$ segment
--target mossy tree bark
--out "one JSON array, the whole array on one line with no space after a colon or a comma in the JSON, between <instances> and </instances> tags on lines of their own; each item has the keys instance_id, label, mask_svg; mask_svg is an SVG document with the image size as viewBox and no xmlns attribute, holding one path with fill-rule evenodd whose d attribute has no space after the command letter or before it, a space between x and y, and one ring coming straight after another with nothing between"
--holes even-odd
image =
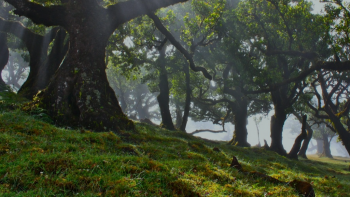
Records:
<instances>
[{"instance_id":1,"label":"mossy tree bark","mask_svg":"<svg viewBox=\"0 0 350 197\"><path fill-rule=\"evenodd\" d=\"M122 24L134 18L154 11L159 8L188 0L148 0L146 4L144 0L133 0L117 3L106 8L101 7L96 0L61 0L62 5L55 5L47 7L24 0L6 0L17 9L13 12L18 15L28 17L35 23L47 26L61 26L69 33L70 39L70 44L67 56L44 93L40 95L40 106L46 109L51 117L53 117L57 124L63 125L80 126L97 131L113 130L118 131L134 128L134 124L125 116L120 107L114 92L109 85L105 71L106 67L105 62L105 49L108 39L115 29Z\"/></svg>"}]
</instances>

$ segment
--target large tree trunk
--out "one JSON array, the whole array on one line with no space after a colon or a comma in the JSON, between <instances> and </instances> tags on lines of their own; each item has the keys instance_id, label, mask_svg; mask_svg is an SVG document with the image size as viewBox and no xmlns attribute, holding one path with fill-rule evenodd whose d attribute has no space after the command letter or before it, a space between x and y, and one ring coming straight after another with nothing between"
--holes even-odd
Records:
<instances>
[{"instance_id":1,"label":"large tree trunk","mask_svg":"<svg viewBox=\"0 0 350 197\"><path fill-rule=\"evenodd\" d=\"M246 98L242 97L241 98L237 98L234 105L231 104L231 107L234 114L234 124L235 128L233 136L233 139L231 140L231 144L234 144L238 146L245 147L250 147L250 145L247 141L248 132L246 127L247 125L248 112L247 111L248 106Z\"/></svg>"},{"instance_id":2,"label":"large tree trunk","mask_svg":"<svg viewBox=\"0 0 350 197\"><path fill-rule=\"evenodd\" d=\"M283 146L282 142L282 138L283 128L286 118L286 114L283 109L277 108L279 107L275 105L275 113L272 117L271 115L271 143L270 150L274 151L281 155L286 155L286 152Z\"/></svg>"},{"instance_id":3,"label":"large tree trunk","mask_svg":"<svg viewBox=\"0 0 350 197\"><path fill-rule=\"evenodd\" d=\"M9 52L7 44L7 37L6 33L0 33L0 91L3 91L7 89L6 86L6 85L1 76L1 73L2 71L5 67L8 61L9 57Z\"/></svg>"},{"instance_id":4,"label":"large tree trunk","mask_svg":"<svg viewBox=\"0 0 350 197\"><path fill-rule=\"evenodd\" d=\"M167 71L165 65L165 47L158 51L160 52L157 62L160 70L159 81L159 88L160 92L157 98L159 105L161 113L162 122L161 123L161 127L171 130L175 130L175 129L170 112L169 105L169 89Z\"/></svg>"},{"instance_id":5,"label":"large tree trunk","mask_svg":"<svg viewBox=\"0 0 350 197\"><path fill-rule=\"evenodd\" d=\"M49 115L55 119L57 124L62 125L78 126L97 131L105 131L112 130L117 131L133 129L134 125L124 114L115 95L115 93L109 85L105 71L106 67L105 62L105 49L109 36L112 32L102 26L103 24L82 23L80 19L76 18L71 18L71 29L67 29L70 36L70 42L69 51L63 63L56 73L52 81L43 95L40 106L48 110ZM82 5L81 10L89 5Z\"/></svg>"},{"instance_id":6,"label":"large tree trunk","mask_svg":"<svg viewBox=\"0 0 350 197\"><path fill-rule=\"evenodd\" d=\"M292 148L288 154L288 157L292 159L298 159L298 153L299 151L303 140L306 139L307 135L306 130L306 121L307 117L305 114L302 119L302 125L301 134L296 138Z\"/></svg>"},{"instance_id":7,"label":"large tree trunk","mask_svg":"<svg viewBox=\"0 0 350 197\"><path fill-rule=\"evenodd\" d=\"M189 69L185 64L184 69L186 80L185 79L186 87L186 96L185 103L184 112L181 125L180 128L181 131L185 131L188 119L190 109L191 99L191 94L190 79L190 74Z\"/></svg>"}]
</instances>

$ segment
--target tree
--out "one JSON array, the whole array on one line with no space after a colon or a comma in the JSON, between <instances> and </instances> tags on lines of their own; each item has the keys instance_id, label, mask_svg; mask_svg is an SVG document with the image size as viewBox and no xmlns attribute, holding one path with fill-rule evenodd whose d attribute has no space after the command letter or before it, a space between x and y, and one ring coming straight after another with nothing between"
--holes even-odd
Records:
<instances>
[{"instance_id":1,"label":"tree","mask_svg":"<svg viewBox=\"0 0 350 197\"><path fill-rule=\"evenodd\" d=\"M255 67L261 72L256 72L256 76L254 80L259 82L256 90L245 92L252 93L270 92L275 113L271 118L271 145L270 149L282 155L286 155L282 142L283 127L288 114L290 114L293 105L299 98L307 84L302 80L305 78L298 78L298 80L286 82L275 86L279 83L301 75L303 70L307 70L315 58L325 58L327 54L327 42L322 41L320 38L327 36L328 27L321 16L311 14L311 4L305 1L298 2L297 5L292 6L289 1L283 1L268 0L264 1L247 1L241 4L239 9L240 21L245 26L247 45L256 49L255 53L262 57L257 59L260 63Z\"/></svg>"},{"instance_id":2,"label":"tree","mask_svg":"<svg viewBox=\"0 0 350 197\"><path fill-rule=\"evenodd\" d=\"M55 74L54 78L45 91L40 94L39 106L47 110L49 115L59 124L75 126L79 126L98 131L112 130L119 131L126 129L133 129L134 125L123 113L114 92L109 85L106 77L105 50L109 38L117 27L128 21L137 17L154 11L159 8L188 0L171 0L167 1L155 0L150 0L146 2L141 0L132 0L117 3L102 7L102 1L90 0L61 0L61 4L51 4L47 6L26 0L5 0L16 8L14 13L20 16L25 16L32 20L35 24L42 24L46 26L61 26L68 32L70 39L69 51L64 61Z\"/></svg>"},{"instance_id":3,"label":"tree","mask_svg":"<svg viewBox=\"0 0 350 197\"><path fill-rule=\"evenodd\" d=\"M347 150L350 154L350 133L348 129L350 125L349 111L350 109L349 84L350 86L349 76L347 72L340 73L335 71L332 72L328 71L322 71L324 72L319 72L312 83L312 92L318 100L315 102L309 102L308 105L314 112L314 116L320 119L328 120L331 122L335 132L338 134L340 139ZM319 86L322 92L317 88Z\"/></svg>"},{"instance_id":4,"label":"tree","mask_svg":"<svg viewBox=\"0 0 350 197\"><path fill-rule=\"evenodd\" d=\"M322 123L324 124L315 125L314 132L315 130L314 137L316 139L321 139L323 142L323 150L321 154L320 153L320 157L324 157L333 158L332 154L331 153L330 145L332 140L336 135L336 132L331 130L334 130L331 125L328 124L330 123Z\"/></svg>"}]
</instances>

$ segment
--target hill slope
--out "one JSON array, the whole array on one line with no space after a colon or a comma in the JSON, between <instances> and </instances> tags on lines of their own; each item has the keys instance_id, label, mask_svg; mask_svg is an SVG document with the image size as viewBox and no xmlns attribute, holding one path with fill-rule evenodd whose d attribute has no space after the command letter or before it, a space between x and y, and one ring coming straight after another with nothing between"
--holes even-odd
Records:
<instances>
[{"instance_id":1,"label":"hill slope","mask_svg":"<svg viewBox=\"0 0 350 197\"><path fill-rule=\"evenodd\" d=\"M285 182L296 179L312 183L317 196L347 196L350 192L350 172L346 170L350 164L337 160L332 160L325 162L313 160L294 161L265 150L259 149L241 148L229 145L224 142L214 142L194 137L179 131L170 131L137 122L138 133L126 131L119 136L111 132L101 133L94 133L89 131L58 128L41 120L48 118L41 112L30 114L17 110L8 110L11 106L1 101L0 112L0 196L300 196L293 188L287 185L273 183L241 173L235 169L230 167L232 157L236 156L245 170L261 172ZM214 147L219 148L218 152L213 150Z\"/></svg>"}]
</instances>

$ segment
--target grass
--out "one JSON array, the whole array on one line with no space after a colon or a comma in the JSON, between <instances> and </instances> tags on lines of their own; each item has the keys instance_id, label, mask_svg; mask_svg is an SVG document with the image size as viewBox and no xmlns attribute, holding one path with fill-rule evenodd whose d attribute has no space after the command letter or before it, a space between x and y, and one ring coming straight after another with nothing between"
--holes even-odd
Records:
<instances>
[{"instance_id":1,"label":"grass","mask_svg":"<svg viewBox=\"0 0 350 197\"><path fill-rule=\"evenodd\" d=\"M261 172L286 182L296 179L312 183L317 196L347 196L350 192L350 181L349 162L345 163L344 159L327 159L310 156L310 160L294 161L271 152L260 149L242 148L228 145L224 142L215 142L194 137L178 131L170 131L140 123L136 124L139 134L126 131L119 136L112 132L96 133L85 130L73 130L55 127L42 111L30 114L20 111L7 101L0 101L0 196L129 196L300 196L294 189L286 185L281 185L267 182L262 179L247 176L229 167L234 154L246 170ZM213 150L214 146L219 148L219 152Z\"/></svg>"}]
</instances>

